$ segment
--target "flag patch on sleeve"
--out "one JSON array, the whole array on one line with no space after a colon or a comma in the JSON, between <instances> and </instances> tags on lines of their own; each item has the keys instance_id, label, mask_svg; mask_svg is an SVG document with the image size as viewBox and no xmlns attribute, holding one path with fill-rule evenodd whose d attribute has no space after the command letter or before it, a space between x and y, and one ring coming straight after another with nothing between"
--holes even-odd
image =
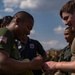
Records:
<instances>
[{"instance_id":1,"label":"flag patch on sleeve","mask_svg":"<svg viewBox=\"0 0 75 75\"><path fill-rule=\"evenodd\" d=\"M0 36L0 42L6 43L7 41L7 37L5 36Z\"/></svg>"}]
</instances>

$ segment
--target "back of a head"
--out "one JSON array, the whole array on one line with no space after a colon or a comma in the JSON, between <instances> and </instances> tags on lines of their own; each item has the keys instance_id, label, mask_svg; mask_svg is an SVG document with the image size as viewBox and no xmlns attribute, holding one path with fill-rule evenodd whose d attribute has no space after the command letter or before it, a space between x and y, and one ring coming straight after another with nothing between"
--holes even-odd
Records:
<instances>
[{"instance_id":1,"label":"back of a head","mask_svg":"<svg viewBox=\"0 0 75 75\"><path fill-rule=\"evenodd\" d=\"M4 15L3 20L1 24L2 28L3 27L10 23L13 17L11 16L5 16Z\"/></svg>"},{"instance_id":2,"label":"back of a head","mask_svg":"<svg viewBox=\"0 0 75 75\"><path fill-rule=\"evenodd\" d=\"M71 0L69 1L65 4L63 6L60 11L60 15L62 19L62 13L65 12L70 13L70 14L74 13L75 9L75 0Z\"/></svg>"},{"instance_id":3,"label":"back of a head","mask_svg":"<svg viewBox=\"0 0 75 75\"><path fill-rule=\"evenodd\" d=\"M21 19L22 23L23 21L26 22L24 21L28 22L32 21L34 24L34 19L32 15L25 11L20 11L16 13L13 17L14 19L16 17Z\"/></svg>"}]
</instances>

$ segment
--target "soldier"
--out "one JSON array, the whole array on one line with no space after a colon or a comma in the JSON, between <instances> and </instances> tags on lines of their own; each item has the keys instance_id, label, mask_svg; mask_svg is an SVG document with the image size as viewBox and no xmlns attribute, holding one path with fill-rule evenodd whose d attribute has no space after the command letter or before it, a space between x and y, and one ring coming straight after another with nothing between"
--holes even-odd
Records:
<instances>
[{"instance_id":1,"label":"soldier","mask_svg":"<svg viewBox=\"0 0 75 75\"><path fill-rule=\"evenodd\" d=\"M26 34L29 32L29 29L32 24L33 24L32 19L33 21L33 17L27 12L23 11L20 11L16 13L13 17L10 23L5 26L6 27L0 28L0 75L15 75L13 74L17 75L17 74L25 72L27 70L32 70L30 69L34 70L39 69L41 68L43 63L42 58L41 58L37 57L39 58L34 58L33 60L29 62L25 62L19 61L20 55L17 48L15 43L15 39L19 39L21 35Z\"/></svg>"},{"instance_id":2,"label":"soldier","mask_svg":"<svg viewBox=\"0 0 75 75\"><path fill-rule=\"evenodd\" d=\"M56 71L57 70L61 70L67 72L71 72L75 73L75 47L74 49L75 45L75 38L74 38L71 48L72 55L72 59L71 60L73 61L69 62L58 62L50 61L45 63L44 65L44 69L47 71L52 73ZM75 0L71 0L69 1L64 5L60 11L60 15L64 22L64 24L69 26L72 27L72 30L75 31Z\"/></svg>"},{"instance_id":3,"label":"soldier","mask_svg":"<svg viewBox=\"0 0 75 75\"><path fill-rule=\"evenodd\" d=\"M59 61L70 61L71 59L71 45L73 40L75 36L75 32L73 31L72 31L71 27L67 27L64 32L64 38L65 38L67 43L70 43L63 49L62 50Z\"/></svg>"},{"instance_id":4,"label":"soldier","mask_svg":"<svg viewBox=\"0 0 75 75\"><path fill-rule=\"evenodd\" d=\"M66 42L70 43L66 46L66 47L62 49L62 51L60 55L59 61L71 61L71 55L72 57L71 50L71 45L73 40L75 36L75 32L73 31L72 31L71 27L67 27L64 32L64 36L66 40ZM70 75L70 72L61 72L64 73L66 75Z\"/></svg>"}]
</instances>

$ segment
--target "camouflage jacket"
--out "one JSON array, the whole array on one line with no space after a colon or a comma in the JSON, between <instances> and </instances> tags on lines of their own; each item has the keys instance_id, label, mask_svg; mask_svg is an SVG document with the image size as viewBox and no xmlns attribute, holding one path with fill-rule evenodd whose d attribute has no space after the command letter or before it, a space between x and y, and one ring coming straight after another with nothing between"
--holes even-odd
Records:
<instances>
[{"instance_id":1,"label":"camouflage jacket","mask_svg":"<svg viewBox=\"0 0 75 75\"><path fill-rule=\"evenodd\" d=\"M72 57L71 50L71 46L69 44L63 49L62 50L62 51L60 55L59 61L71 61L71 55ZM71 75L71 73L69 72L62 72L66 75Z\"/></svg>"}]
</instances>

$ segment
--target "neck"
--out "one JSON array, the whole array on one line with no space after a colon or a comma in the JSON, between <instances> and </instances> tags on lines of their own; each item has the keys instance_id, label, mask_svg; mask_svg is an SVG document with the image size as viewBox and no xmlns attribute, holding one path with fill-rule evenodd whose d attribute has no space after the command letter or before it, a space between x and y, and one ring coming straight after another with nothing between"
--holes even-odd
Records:
<instances>
[{"instance_id":1,"label":"neck","mask_svg":"<svg viewBox=\"0 0 75 75\"><path fill-rule=\"evenodd\" d=\"M28 40L28 37L26 36L22 38L21 41L22 43L26 44Z\"/></svg>"},{"instance_id":2,"label":"neck","mask_svg":"<svg viewBox=\"0 0 75 75\"><path fill-rule=\"evenodd\" d=\"M13 36L14 34L14 32L12 27L8 26L5 27L12 33Z\"/></svg>"}]
</instances>

